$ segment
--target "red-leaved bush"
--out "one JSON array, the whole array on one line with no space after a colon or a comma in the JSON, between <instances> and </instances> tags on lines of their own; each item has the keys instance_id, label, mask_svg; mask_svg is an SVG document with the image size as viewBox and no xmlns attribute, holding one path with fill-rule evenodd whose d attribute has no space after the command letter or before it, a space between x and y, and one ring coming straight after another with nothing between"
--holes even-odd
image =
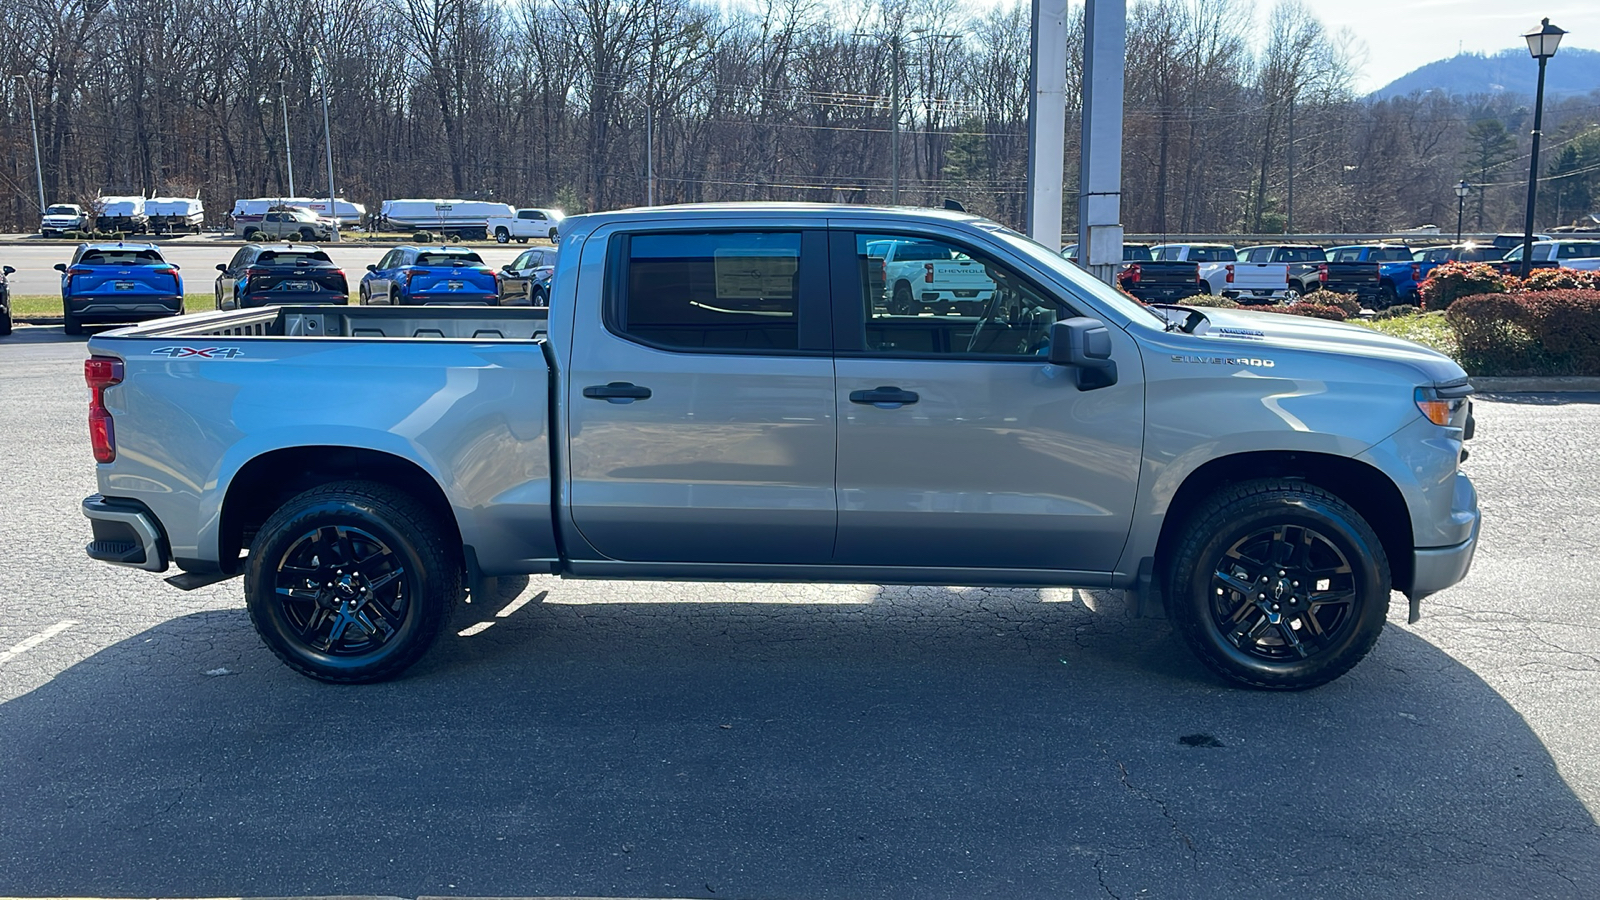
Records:
<instances>
[{"instance_id":1,"label":"red-leaved bush","mask_svg":"<svg viewBox=\"0 0 1600 900\"><path fill-rule=\"evenodd\" d=\"M1445 315L1461 349L1461 363L1471 374L1520 375L1600 375L1600 290L1553 290L1478 294L1454 300Z\"/></svg>"},{"instance_id":2,"label":"red-leaved bush","mask_svg":"<svg viewBox=\"0 0 1600 900\"><path fill-rule=\"evenodd\" d=\"M1493 266L1483 263L1452 262L1435 267L1418 288L1422 308L1429 311L1447 310L1459 298L1477 295L1504 293L1510 290L1515 280L1504 274Z\"/></svg>"},{"instance_id":3,"label":"red-leaved bush","mask_svg":"<svg viewBox=\"0 0 1600 900\"><path fill-rule=\"evenodd\" d=\"M1346 311L1336 306L1317 303L1300 302L1289 306L1278 305L1260 308L1263 311L1284 314L1320 318L1342 322L1349 318Z\"/></svg>"}]
</instances>

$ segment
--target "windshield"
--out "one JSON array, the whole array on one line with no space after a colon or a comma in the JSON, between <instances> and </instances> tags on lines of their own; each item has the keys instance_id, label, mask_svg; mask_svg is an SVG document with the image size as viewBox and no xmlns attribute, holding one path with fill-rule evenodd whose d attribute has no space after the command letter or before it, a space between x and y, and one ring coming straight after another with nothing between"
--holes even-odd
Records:
<instances>
[{"instance_id":1,"label":"windshield","mask_svg":"<svg viewBox=\"0 0 1600 900\"><path fill-rule=\"evenodd\" d=\"M1232 247L1212 246L1191 246L1188 253L1188 261L1201 262L1236 262L1236 252Z\"/></svg>"},{"instance_id":2,"label":"windshield","mask_svg":"<svg viewBox=\"0 0 1600 900\"><path fill-rule=\"evenodd\" d=\"M332 266L332 261L324 251L269 251L262 251L255 264L265 266L270 265L300 267L323 266Z\"/></svg>"},{"instance_id":3,"label":"windshield","mask_svg":"<svg viewBox=\"0 0 1600 900\"><path fill-rule=\"evenodd\" d=\"M1143 305L1090 275L1072 262L1027 236L1001 227L988 226L986 230L1041 268L1061 275L1076 287L1133 320L1155 319L1164 326L1169 320L1159 312Z\"/></svg>"},{"instance_id":4,"label":"windshield","mask_svg":"<svg viewBox=\"0 0 1600 900\"><path fill-rule=\"evenodd\" d=\"M1310 262L1326 262L1326 253L1319 247L1283 247L1278 249L1275 255L1277 262L1297 263Z\"/></svg>"},{"instance_id":5,"label":"windshield","mask_svg":"<svg viewBox=\"0 0 1600 900\"><path fill-rule=\"evenodd\" d=\"M482 258L475 252L420 252L415 264L419 266L462 266L472 264L482 265Z\"/></svg>"},{"instance_id":6,"label":"windshield","mask_svg":"<svg viewBox=\"0 0 1600 900\"><path fill-rule=\"evenodd\" d=\"M46 211L46 215L58 215L73 216L78 215L78 211L75 207L66 205L57 205L49 207Z\"/></svg>"},{"instance_id":7,"label":"windshield","mask_svg":"<svg viewBox=\"0 0 1600 900\"><path fill-rule=\"evenodd\" d=\"M79 261L79 265L94 266L138 266L161 265L166 264L156 249L130 249L91 249L86 251Z\"/></svg>"}]
</instances>

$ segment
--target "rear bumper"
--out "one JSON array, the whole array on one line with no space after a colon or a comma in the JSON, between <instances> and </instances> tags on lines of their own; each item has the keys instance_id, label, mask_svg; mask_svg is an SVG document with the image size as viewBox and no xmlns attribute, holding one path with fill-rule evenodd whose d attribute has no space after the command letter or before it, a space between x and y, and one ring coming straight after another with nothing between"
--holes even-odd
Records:
<instances>
[{"instance_id":1,"label":"rear bumper","mask_svg":"<svg viewBox=\"0 0 1600 900\"><path fill-rule=\"evenodd\" d=\"M265 291L257 293L246 293L240 299L240 308L257 308L272 305L348 305L349 300L348 294L328 292L309 292L295 291L287 292Z\"/></svg>"},{"instance_id":2,"label":"rear bumper","mask_svg":"<svg viewBox=\"0 0 1600 900\"><path fill-rule=\"evenodd\" d=\"M144 294L131 296L115 297L101 295L95 296L66 298L64 306L74 317L85 320L102 319L152 318L177 314L182 306L182 297Z\"/></svg>"},{"instance_id":3,"label":"rear bumper","mask_svg":"<svg viewBox=\"0 0 1600 900\"><path fill-rule=\"evenodd\" d=\"M138 501L119 498L107 498L95 493L82 502L82 512L90 520L94 539L86 548L88 557L104 562L158 572L168 569L167 541L158 521L150 510Z\"/></svg>"}]
</instances>

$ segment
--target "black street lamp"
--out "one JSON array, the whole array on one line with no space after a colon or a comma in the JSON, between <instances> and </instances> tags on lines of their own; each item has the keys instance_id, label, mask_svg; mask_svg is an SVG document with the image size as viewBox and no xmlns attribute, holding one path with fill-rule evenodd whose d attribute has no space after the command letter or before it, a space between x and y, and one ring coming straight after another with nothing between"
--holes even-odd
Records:
<instances>
[{"instance_id":1,"label":"black street lamp","mask_svg":"<svg viewBox=\"0 0 1600 900\"><path fill-rule=\"evenodd\" d=\"M1463 223L1464 205L1465 200L1471 192L1471 186L1463 180L1454 189L1455 193L1458 198L1458 220L1456 234L1456 244L1461 244Z\"/></svg>"},{"instance_id":2,"label":"black street lamp","mask_svg":"<svg viewBox=\"0 0 1600 900\"><path fill-rule=\"evenodd\" d=\"M1542 123L1542 108L1547 60L1555 55L1564 30L1552 25L1548 18L1543 18L1540 26L1523 34L1533 58L1537 59L1539 64L1530 163L1530 170L1520 271L1521 277L1526 278L1531 271L1533 232L1539 153Z\"/></svg>"}]
</instances>

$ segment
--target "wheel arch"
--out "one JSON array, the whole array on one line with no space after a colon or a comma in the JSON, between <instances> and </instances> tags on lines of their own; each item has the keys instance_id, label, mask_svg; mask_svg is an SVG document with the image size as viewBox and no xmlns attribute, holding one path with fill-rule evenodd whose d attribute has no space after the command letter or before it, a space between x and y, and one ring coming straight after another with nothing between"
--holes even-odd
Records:
<instances>
[{"instance_id":1,"label":"wheel arch","mask_svg":"<svg viewBox=\"0 0 1600 900\"><path fill-rule=\"evenodd\" d=\"M1211 460L1189 474L1174 494L1164 514L1155 554L1155 573L1162 572L1189 516L1208 496L1230 484L1266 478L1296 479L1320 487L1347 503L1366 520L1378 536L1388 558L1393 586L1402 591L1411 586L1414 545L1409 510L1398 486L1379 469L1361 461L1332 454L1298 451L1258 451L1234 454Z\"/></svg>"},{"instance_id":2,"label":"wheel arch","mask_svg":"<svg viewBox=\"0 0 1600 900\"><path fill-rule=\"evenodd\" d=\"M243 570L240 554L266 519L292 497L321 485L340 481L359 480L382 484L404 492L420 501L440 523L448 540L460 545L462 537L454 509L437 480L419 464L388 452L366 448L343 446L301 446L267 451L245 462L229 481L221 509L218 536L219 566L231 574Z\"/></svg>"}]
</instances>

